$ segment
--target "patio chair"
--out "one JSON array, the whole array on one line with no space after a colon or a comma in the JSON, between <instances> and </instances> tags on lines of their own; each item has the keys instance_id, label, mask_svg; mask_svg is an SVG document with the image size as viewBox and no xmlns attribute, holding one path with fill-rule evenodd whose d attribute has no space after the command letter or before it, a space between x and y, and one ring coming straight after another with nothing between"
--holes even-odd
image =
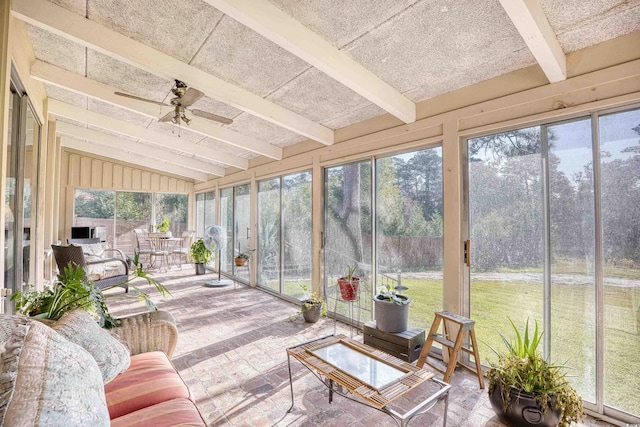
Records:
<instances>
[{"instance_id":1,"label":"patio chair","mask_svg":"<svg viewBox=\"0 0 640 427\"><path fill-rule=\"evenodd\" d=\"M136 251L139 255L139 262L142 262L143 257L147 257L148 261L149 266L152 260L151 259L153 251L150 241L148 237L148 232L143 229L137 228L133 230L136 238Z\"/></svg>"},{"instance_id":2,"label":"patio chair","mask_svg":"<svg viewBox=\"0 0 640 427\"><path fill-rule=\"evenodd\" d=\"M62 272L70 263L84 269L86 277L94 283L98 288L103 289L110 286L119 285L128 293L128 283L123 283L129 279L129 267L125 256L119 249L105 249L98 245L73 245L65 246L51 245L53 252L59 271ZM108 252L113 252L120 255L117 257L103 257Z\"/></svg>"},{"instance_id":3,"label":"patio chair","mask_svg":"<svg viewBox=\"0 0 640 427\"><path fill-rule=\"evenodd\" d=\"M190 249L193 237L195 236L195 231L191 230L187 230L182 233L180 242L179 247L174 248L172 252L172 257L178 257L179 265L181 269L182 263L182 259L184 256L187 263L190 258Z\"/></svg>"}]
</instances>

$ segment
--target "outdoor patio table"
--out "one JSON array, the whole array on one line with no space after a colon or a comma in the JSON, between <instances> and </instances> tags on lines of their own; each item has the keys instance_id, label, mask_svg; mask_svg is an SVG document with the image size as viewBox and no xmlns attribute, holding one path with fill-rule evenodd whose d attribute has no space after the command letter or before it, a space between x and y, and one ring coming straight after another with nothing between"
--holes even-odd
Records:
<instances>
[{"instance_id":1,"label":"outdoor patio table","mask_svg":"<svg viewBox=\"0 0 640 427\"><path fill-rule=\"evenodd\" d=\"M416 416L427 412L440 400L444 400L443 426L446 426L450 385L434 378L434 374L426 369L417 367L379 350L341 335L329 335L287 349L287 354L291 395L291 405L288 412L294 409L294 396L291 369L291 356L298 360L329 388L329 400L331 404L334 392L354 402L365 405L385 413L392 417L397 424L404 427ZM401 413L390 407L391 403L427 381L432 381L440 387L435 393L429 394L407 411Z\"/></svg>"}]
</instances>

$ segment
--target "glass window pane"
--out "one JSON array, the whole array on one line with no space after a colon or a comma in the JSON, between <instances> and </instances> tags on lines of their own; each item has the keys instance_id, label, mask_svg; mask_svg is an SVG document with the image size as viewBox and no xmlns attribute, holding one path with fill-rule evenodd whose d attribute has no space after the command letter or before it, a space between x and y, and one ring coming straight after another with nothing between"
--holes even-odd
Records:
<instances>
[{"instance_id":1,"label":"glass window pane","mask_svg":"<svg viewBox=\"0 0 640 427\"><path fill-rule=\"evenodd\" d=\"M282 184L282 235L283 255L282 266L283 294L294 296L301 296L302 288L311 289L311 277L312 263L311 256L312 250L310 242L312 241L312 176L310 172L304 172L283 177Z\"/></svg>"},{"instance_id":2,"label":"glass window pane","mask_svg":"<svg viewBox=\"0 0 640 427\"><path fill-rule=\"evenodd\" d=\"M344 315L349 309L348 304L337 298L337 279L347 275L349 266L358 266L355 275L360 276L360 306L363 313L357 313L363 323L372 319L372 302L371 281L372 267L371 250L372 240L371 229L372 225L371 200L372 194L371 161L356 163L325 169L325 227L324 265L325 293L337 299L335 311ZM333 300L327 309L334 311Z\"/></svg>"},{"instance_id":3,"label":"glass window pane","mask_svg":"<svg viewBox=\"0 0 640 427\"><path fill-rule=\"evenodd\" d=\"M133 256L137 246L136 236L133 230L138 229L148 230L151 223L152 201L152 193L130 192L116 192L116 234L117 248L122 250L130 256ZM113 228L107 228L107 236L113 236Z\"/></svg>"},{"instance_id":4,"label":"glass window pane","mask_svg":"<svg viewBox=\"0 0 640 427\"><path fill-rule=\"evenodd\" d=\"M280 290L280 255L281 251L280 238L280 226L281 222L280 207L280 178L275 178L258 182L258 239L257 260L258 270L257 275L258 285L267 287L279 292Z\"/></svg>"},{"instance_id":5,"label":"glass window pane","mask_svg":"<svg viewBox=\"0 0 640 427\"><path fill-rule=\"evenodd\" d=\"M205 227L205 194L201 193L196 195L195 200L196 198L196 225L195 229L196 233L196 236L203 236Z\"/></svg>"},{"instance_id":6,"label":"glass window pane","mask_svg":"<svg viewBox=\"0 0 640 427\"><path fill-rule=\"evenodd\" d=\"M19 125L18 120L20 108L20 96L11 88L11 98L9 102L8 121L7 150L5 154L7 161L6 174L4 183L5 187L5 234L4 267L4 287L9 289L20 290L17 282L21 280L19 276L22 269L15 266L19 258L17 252L22 240L17 238L21 235L17 229L22 226L17 214L19 210L19 186L17 185L19 169L18 165L19 157L18 129ZM5 297L7 312L11 312L13 304Z\"/></svg>"},{"instance_id":7,"label":"glass window pane","mask_svg":"<svg viewBox=\"0 0 640 427\"><path fill-rule=\"evenodd\" d=\"M109 245L114 245L114 235L115 225L114 221L116 197L116 192L112 191L104 190L76 189L75 193L73 226L80 227L90 227L97 226L106 228L106 240Z\"/></svg>"},{"instance_id":8,"label":"glass window pane","mask_svg":"<svg viewBox=\"0 0 640 427\"><path fill-rule=\"evenodd\" d=\"M250 184L236 186L234 190L234 235L233 256L243 253L248 253L250 249ZM238 267L234 265L234 275L245 282L249 282L249 269L246 267Z\"/></svg>"},{"instance_id":9,"label":"glass window pane","mask_svg":"<svg viewBox=\"0 0 640 427\"><path fill-rule=\"evenodd\" d=\"M155 223L156 227L162 223L164 219L169 219L170 230L174 236L180 236L183 231L187 230L188 212L188 194L168 193L155 193Z\"/></svg>"},{"instance_id":10,"label":"glass window pane","mask_svg":"<svg viewBox=\"0 0 640 427\"><path fill-rule=\"evenodd\" d=\"M232 274L233 252L234 254L233 226L234 222L233 215L233 188L225 188L220 191L220 224L227 234L227 246L220 252L220 264L223 272L224 271Z\"/></svg>"},{"instance_id":11,"label":"glass window pane","mask_svg":"<svg viewBox=\"0 0 640 427\"><path fill-rule=\"evenodd\" d=\"M551 360L560 363L566 363L570 370L570 380L584 400L595 402L596 369L595 362L595 285L594 265L595 235L594 199L592 169L593 159L591 121L589 118L547 127L549 184L550 249L551 255L551 345L550 352Z\"/></svg>"},{"instance_id":12,"label":"glass window pane","mask_svg":"<svg viewBox=\"0 0 640 427\"><path fill-rule=\"evenodd\" d=\"M638 212L640 205L640 109L602 116L599 123L600 135L601 196L604 269L604 303L605 353L604 404L640 416L640 388L637 381L640 376L640 365L633 359L640 351L640 222Z\"/></svg>"},{"instance_id":13,"label":"glass window pane","mask_svg":"<svg viewBox=\"0 0 640 427\"><path fill-rule=\"evenodd\" d=\"M471 244L470 293L470 315L476 322L476 335L480 337L479 348L483 361L495 360L495 356L488 346L498 349L504 345L496 331L508 331L510 327L507 315L518 325L524 325L527 319L536 320L543 327L543 287L544 235L540 127L533 127L468 140L469 198L469 228Z\"/></svg>"},{"instance_id":14,"label":"glass window pane","mask_svg":"<svg viewBox=\"0 0 640 427\"><path fill-rule=\"evenodd\" d=\"M442 235L443 231L442 210L443 206L442 193L442 164L441 147L376 160L376 226L377 282L378 286L390 285L394 288L400 286L401 293L409 295L412 299L409 324L424 327L432 322L434 312L442 310Z\"/></svg>"},{"instance_id":15,"label":"glass window pane","mask_svg":"<svg viewBox=\"0 0 640 427\"><path fill-rule=\"evenodd\" d=\"M28 106L26 120L26 136L23 203L23 214L24 218L23 227L23 283L29 283L32 271L37 277L37 263L32 265L31 260L38 252L36 234L38 216L36 212L38 205L38 196L39 176L41 152L40 149L40 125L36 119L30 107Z\"/></svg>"}]
</instances>

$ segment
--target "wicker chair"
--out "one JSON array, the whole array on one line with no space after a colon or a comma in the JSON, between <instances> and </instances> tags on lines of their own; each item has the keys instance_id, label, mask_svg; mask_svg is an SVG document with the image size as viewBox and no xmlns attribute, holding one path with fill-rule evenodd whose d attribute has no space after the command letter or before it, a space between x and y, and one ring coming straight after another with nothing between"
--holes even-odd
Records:
<instances>
[{"instance_id":1,"label":"wicker chair","mask_svg":"<svg viewBox=\"0 0 640 427\"><path fill-rule=\"evenodd\" d=\"M82 246L73 245L63 246L52 245L53 253L60 273L71 263L83 269L88 272L88 266L112 265L117 263L119 270L118 274L93 281L96 286L101 289L120 284L128 293L128 283L123 283L129 279L129 267L126 258L112 257L114 258L102 258L99 260L86 261ZM121 254L123 253L116 249L104 249L105 252L109 251Z\"/></svg>"}]
</instances>

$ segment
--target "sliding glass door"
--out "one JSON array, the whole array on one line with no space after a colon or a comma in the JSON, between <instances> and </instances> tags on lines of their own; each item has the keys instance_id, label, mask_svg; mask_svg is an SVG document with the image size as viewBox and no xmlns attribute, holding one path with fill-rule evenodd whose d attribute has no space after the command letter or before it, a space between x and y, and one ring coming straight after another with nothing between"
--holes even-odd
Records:
<instances>
[{"instance_id":1,"label":"sliding glass door","mask_svg":"<svg viewBox=\"0 0 640 427\"><path fill-rule=\"evenodd\" d=\"M571 382L586 402L591 402L593 409L610 407L628 414L640 415L640 395L637 384L640 368L628 358L640 350L640 220L635 208L640 202L640 109L600 116L596 114L575 120L514 130L467 140L468 174L468 217L471 260L469 271L469 313L475 321L483 363L495 360L491 347L500 349L503 345L497 331L509 331L509 318L519 325L537 322L544 331L544 355L559 363L567 362Z\"/></svg>"},{"instance_id":2,"label":"sliding glass door","mask_svg":"<svg viewBox=\"0 0 640 427\"><path fill-rule=\"evenodd\" d=\"M434 312L443 308L442 250L443 246L442 149L435 147L325 169L325 195L324 256L325 288L329 296L335 296L335 311L339 314L350 313L348 303L342 301L336 288L338 278L347 274L349 265L356 266L356 273L360 278L359 320L365 322L373 319L372 298L378 287L388 286L411 297L410 325L425 328L432 322Z\"/></svg>"},{"instance_id":3,"label":"sliding glass door","mask_svg":"<svg viewBox=\"0 0 640 427\"><path fill-rule=\"evenodd\" d=\"M281 294L300 299L305 297L305 290L311 290L312 260L311 256L312 224L312 174L308 171L263 180L258 182L258 227L257 246L258 284Z\"/></svg>"},{"instance_id":4,"label":"sliding glass door","mask_svg":"<svg viewBox=\"0 0 640 427\"><path fill-rule=\"evenodd\" d=\"M603 394L604 404L625 412L640 416L640 388L637 383L640 376L640 366L634 356L640 353L640 216L638 212L640 205L640 109L599 116L599 143L602 235L604 340L603 344L604 384Z\"/></svg>"}]
</instances>

